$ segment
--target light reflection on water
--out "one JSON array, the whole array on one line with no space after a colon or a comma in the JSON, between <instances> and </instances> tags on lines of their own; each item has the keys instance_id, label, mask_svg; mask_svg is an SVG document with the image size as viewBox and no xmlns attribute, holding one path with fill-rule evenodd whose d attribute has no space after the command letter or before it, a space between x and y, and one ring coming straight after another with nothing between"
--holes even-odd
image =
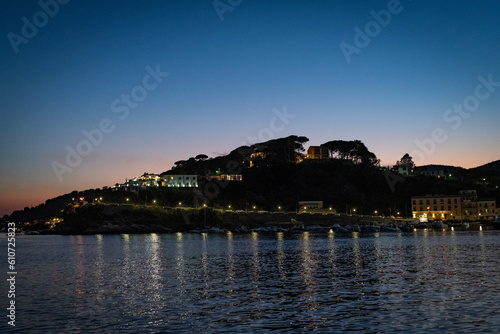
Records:
<instances>
[{"instance_id":1,"label":"light reflection on water","mask_svg":"<svg viewBox=\"0 0 500 334\"><path fill-rule=\"evenodd\" d=\"M18 282L16 330L33 333L86 332L201 332L206 333L314 331L334 332L353 331L364 333L411 332L485 332L500 331L500 320L497 309L500 298L499 252L500 233L493 231L460 232L424 230L410 233L384 233L337 235L332 231L320 233L231 234L171 234L88 236L21 236L18 240Z\"/></svg>"}]
</instances>

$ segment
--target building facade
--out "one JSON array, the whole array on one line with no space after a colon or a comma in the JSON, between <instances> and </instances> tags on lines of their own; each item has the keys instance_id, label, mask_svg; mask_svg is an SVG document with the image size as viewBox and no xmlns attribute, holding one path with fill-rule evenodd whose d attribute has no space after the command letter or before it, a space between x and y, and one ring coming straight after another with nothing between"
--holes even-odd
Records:
<instances>
[{"instance_id":1,"label":"building facade","mask_svg":"<svg viewBox=\"0 0 500 334\"><path fill-rule=\"evenodd\" d=\"M212 180L227 181L242 181L242 175L240 174L218 174L220 175L215 175L207 176L207 180L212 181Z\"/></svg>"},{"instance_id":2,"label":"building facade","mask_svg":"<svg viewBox=\"0 0 500 334\"><path fill-rule=\"evenodd\" d=\"M198 187L198 180L196 175L168 175L162 176L155 174L144 173L143 175L135 178L130 179L126 179L125 183L117 184L111 189L116 190L123 190L131 192L138 192L138 191L153 187Z\"/></svg>"},{"instance_id":3,"label":"building facade","mask_svg":"<svg viewBox=\"0 0 500 334\"><path fill-rule=\"evenodd\" d=\"M162 186L171 187L198 187L198 183L197 176L195 175L165 175L162 182Z\"/></svg>"},{"instance_id":4,"label":"building facade","mask_svg":"<svg viewBox=\"0 0 500 334\"><path fill-rule=\"evenodd\" d=\"M116 184L113 188L113 190L123 190L131 192L138 192L142 188L153 187L157 187L161 186L162 178L157 174L145 173L138 177L130 179L126 179L123 184Z\"/></svg>"},{"instance_id":5,"label":"building facade","mask_svg":"<svg viewBox=\"0 0 500 334\"><path fill-rule=\"evenodd\" d=\"M458 195L436 195L414 196L411 199L413 218L426 218L430 220L463 220L467 221L486 220L493 220L497 214L496 205L496 201L491 199L484 200L478 199L476 190L461 190Z\"/></svg>"},{"instance_id":6,"label":"building facade","mask_svg":"<svg viewBox=\"0 0 500 334\"><path fill-rule=\"evenodd\" d=\"M457 195L427 195L425 196L416 196L412 197L412 210L413 218L424 218L440 220L462 220L462 205L461 196Z\"/></svg>"},{"instance_id":7,"label":"building facade","mask_svg":"<svg viewBox=\"0 0 500 334\"><path fill-rule=\"evenodd\" d=\"M323 207L323 201L298 201L299 211L301 211L313 209L322 209Z\"/></svg>"},{"instance_id":8,"label":"building facade","mask_svg":"<svg viewBox=\"0 0 500 334\"><path fill-rule=\"evenodd\" d=\"M319 146L310 146L308 149L306 157L308 159L328 159L329 157L329 150L327 147Z\"/></svg>"},{"instance_id":9,"label":"building facade","mask_svg":"<svg viewBox=\"0 0 500 334\"><path fill-rule=\"evenodd\" d=\"M496 209L496 201L492 199L486 199L484 200L478 200L477 203L477 208L478 216L479 220L495 220L496 216L498 215L498 211Z\"/></svg>"}]
</instances>

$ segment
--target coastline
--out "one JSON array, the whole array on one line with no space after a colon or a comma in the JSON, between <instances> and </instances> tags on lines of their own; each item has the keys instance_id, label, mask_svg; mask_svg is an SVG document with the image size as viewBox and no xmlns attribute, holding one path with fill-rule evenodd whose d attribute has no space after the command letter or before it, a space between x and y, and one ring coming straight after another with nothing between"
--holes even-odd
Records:
<instances>
[{"instance_id":1,"label":"coastline","mask_svg":"<svg viewBox=\"0 0 500 334\"><path fill-rule=\"evenodd\" d=\"M98 205L83 207L67 215L58 223L53 225L49 228L38 229L33 225L23 231L28 234L88 235L99 234L136 234L190 232L210 232L217 233L229 231L236 233L256 231L263 232L291 232L314 231L360 232L397 231L409 232L417 228L432 228L440 230L444 228L467 229L464 224L419 224L413 219L397 219L393 217L381 217L352 214L276 212L238 212L228 210L224 211L210 208L195 209L191 208L171 208L124 205ZM470 229L479 229L479 225L472 223Z\"/></svg>"}]
</instances>

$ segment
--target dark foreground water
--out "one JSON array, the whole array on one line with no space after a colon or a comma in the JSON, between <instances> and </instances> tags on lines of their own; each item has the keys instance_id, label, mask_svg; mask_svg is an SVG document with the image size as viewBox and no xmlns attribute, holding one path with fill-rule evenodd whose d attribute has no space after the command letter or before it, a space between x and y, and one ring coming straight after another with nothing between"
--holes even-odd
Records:
<instances>
[{"instance_id":1,"label":"dark foreground water","mask_svg":"<svg viewBox=\"0 0 500 334\"><path fill-rule=\"evenodd\" d=\"M16 329L7 325L7 288L4 284L1 300L3 312L0 333L185 333L338 332L379 333L398 332L447 333L500 332L500 233L494 231L450 232L419 231L414 233L389 233L336 235L332 233L268 234L180 234L69 236L19 236L17 240ZM6 259L6 240L2 235L1 246ZM7 264L1 272L5 283Z\"/></svg>"}]
</instances>

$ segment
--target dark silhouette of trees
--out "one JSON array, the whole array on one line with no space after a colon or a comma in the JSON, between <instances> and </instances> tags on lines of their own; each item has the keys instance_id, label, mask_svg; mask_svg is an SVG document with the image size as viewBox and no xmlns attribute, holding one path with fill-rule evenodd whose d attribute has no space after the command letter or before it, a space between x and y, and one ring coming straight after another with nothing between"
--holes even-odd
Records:
<instances>
[{"instance_id":1,"label":"dark silhouette of trees","mask_svg":"<svg viewBox=\"0 0 500 334\"><path fill-rule=\"evenodd\" d=\"M304 136L300 136L292 135L285 138L274 139L264 143L258 144L262 147L268 161L273 160L277 162L287 162L285 163L295 162L297 158L304 150L304 145L309 139Z\"/></svg>"},{"instance_id":2,"label":"dark silhouette of trees","mask_svg":"<svg viewBox=\"0 0 500 334\"><path fill-rule=\"evenodd\" d=\"M195 159L196 160L203 161L209 158L208 157L208 156L204 154L200 154L196 156Z\"/></svg>"},{"instance_id":3,"label":"dark silhouette of trees","mask_svg":"<svg viewBox=\"0 0 500 334\"><path fill-rule=\"evenodd\" d=\"M178 162L177 160L174 164L176 169L177 168L181 168L185 165L187 161L185 160L180 160Z\"/></svg>"},{"instance_id":4,"label":"dark silhouette of trees","mask_svg":"<svg viewBox=\"0 0 500 334\"><path fill-rule=\"evenodd\" d=\"M360 140L348 141L338 140L334 140L320 145L329 149L330 157L342 160L350 160L356 164L379 165L379 160L374 153L370 152L366 146Z\"/></svg>"},{"instance_id":5,"label":"dark silhouette of trees","mask_svg":"<svg viewBox=\"0 0 500 334\"><path fill-rule=\"evenodd\" d=\"M410 168L414 168L415 166L411 156L407 153L400 159L402 160L397 161L396 164L398 166L406 167Z\"/></svg>"}]
</instances>

